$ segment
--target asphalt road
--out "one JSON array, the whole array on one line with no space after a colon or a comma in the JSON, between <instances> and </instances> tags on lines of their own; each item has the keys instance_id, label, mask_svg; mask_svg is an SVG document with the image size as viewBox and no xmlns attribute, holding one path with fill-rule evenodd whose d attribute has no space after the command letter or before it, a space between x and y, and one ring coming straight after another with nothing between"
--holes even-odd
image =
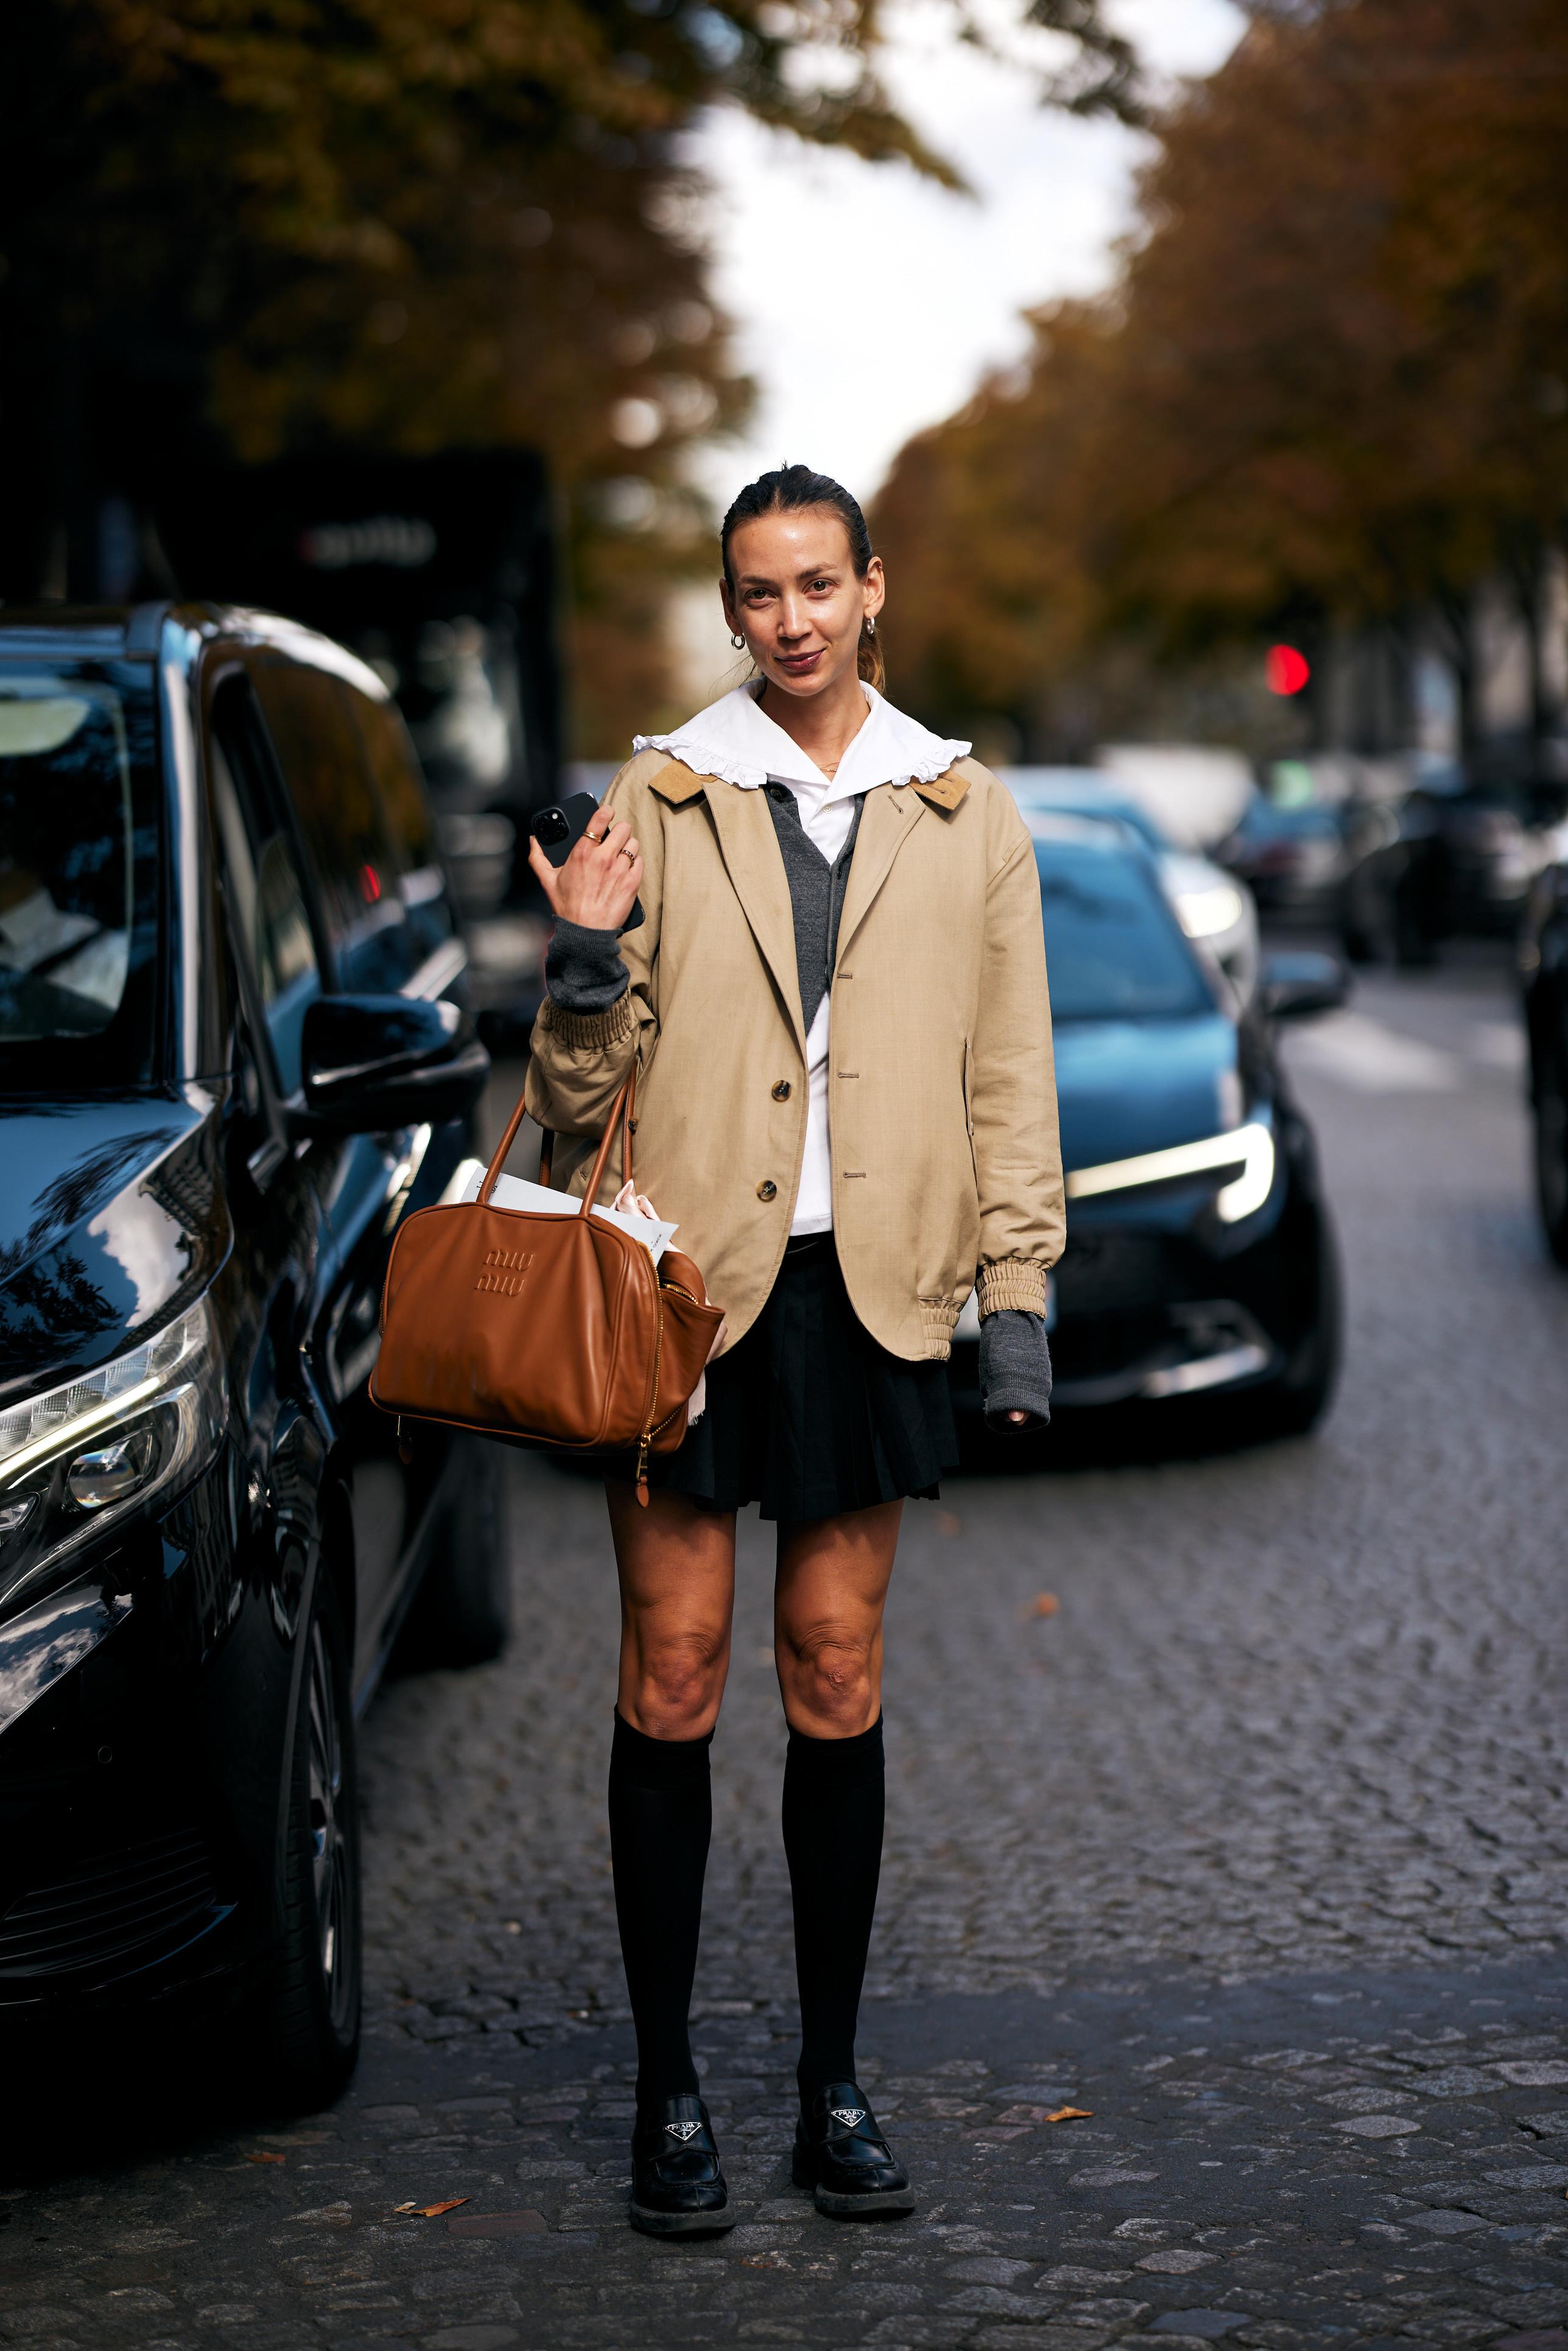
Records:
<instances>
[{"instance_id":1,"label":"asphalt road","mask_svg":"<svg viewBox=\"0 0 1568 2351\"><path fill-rule=\"evenodd\" d=\"M699 2048L744 2224L717 2243L672 2248L632 2237L622 2219L632 2053L616 1951L601 1801L613 1684L614 1589L598 1490L520 1459L510 1493L518 1634L499 1666L393 1683L364 1729L371 2013L361 2073L339 2109L308 2121L244 2126L199 2108L200 2064L139 2112L57 2111L49 2146L11 2137L0 2242L0 2338L36 2350L498 2350L706 2343L1076 2351L1148 2335L1158 2344L1568 2346L1568 1828L1563 1816L1563 1500L1568 1492L1568 1281L1547 1266L1532 1224L1513 1010L1500 958L1475 953L1428 977L1365 979L1352 1011L1297 1033L1289 1054L1318 1129L1346 1259L1350 1336L1341 1397L1315 1439L1249 1451L1084 1464L1063 1426L1043 1471L953 1480L939 1506L910 1506L889 1623L890 1830L862 2072L923 2193L913 2221L853 2228L821 2220L788 2185L791 2011L787 1891L776 1823L783 1737L768 1646L768 1551L747 1530L735 1669L715 1750L716 1838L699 1988ZM451 2218L396 2218L395 2205L462 2198Z\"/></svg>"}]
</instances>

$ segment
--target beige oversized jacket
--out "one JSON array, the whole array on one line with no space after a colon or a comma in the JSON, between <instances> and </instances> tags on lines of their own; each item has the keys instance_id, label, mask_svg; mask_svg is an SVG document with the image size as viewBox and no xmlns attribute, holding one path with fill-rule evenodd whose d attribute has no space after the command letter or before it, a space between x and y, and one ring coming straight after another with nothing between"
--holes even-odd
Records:
<instances>
[{"instance_id":1,"label":"beige oversized jacket","mask_svg":"<svg viewBox=\"0 0 1568 2351\"><path fill-rule=\"evenodd\" d=\"M867 794L844 902L831 998L830 1103L834 1231L847 1290L861 1322L888 1351L907 1359L946 1358L957 1313L979 1275L979 1311L1044 1308L1047 1272L1063 1245L1063 1203L1040 893L1031 841L1010 795L981 764L966 758L929 785L883 785ZM766 1303L789 1236L803 1150L809 1092L790 898L766 793L695 773L652 749L618 772L604 804L629 822L643 849L644 924L622 938L631 989L608 1013L578 1015L547 1001L534 1031L526 1092L530 1114L563 1134L595 1137L635 1056L639 1065L634 1158L636 1182L702 1269L710 1296L726 1309L732 1346ZM614 1158L601 1196L611 1198L622 1179ZM588 1168L580 1152L572 1186L580 1194Z\"/></svg>"}]
</instances>

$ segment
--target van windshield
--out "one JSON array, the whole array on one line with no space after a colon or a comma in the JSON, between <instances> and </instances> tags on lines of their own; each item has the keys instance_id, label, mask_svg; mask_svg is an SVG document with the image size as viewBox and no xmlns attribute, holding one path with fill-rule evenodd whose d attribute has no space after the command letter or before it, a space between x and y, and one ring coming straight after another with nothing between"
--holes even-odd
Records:
<instances>
[{"instance_id":1,"label":"van windshield","mask_svg":"<svg viewBox=\"0 0 1568 2351\"><path fill-rule=\"evenodd\" d=\"M158 945L158 807L153 673L137 663L0 663L0 1088L11 1092L95 1090L145 1082L152 1077Z\"/></svg>"}]
</instances>

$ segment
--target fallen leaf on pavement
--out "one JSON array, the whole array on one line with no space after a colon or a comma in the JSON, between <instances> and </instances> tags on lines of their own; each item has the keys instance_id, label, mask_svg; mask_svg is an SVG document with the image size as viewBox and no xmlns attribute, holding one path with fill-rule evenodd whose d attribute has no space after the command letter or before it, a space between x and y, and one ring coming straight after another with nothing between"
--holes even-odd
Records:
<instances>
[{"instance_id":1,"label":"fallen leaf on pavement","mask_svg":"<svg viewBox=\"0 0 1568 2351\"><path fill-rule=\"evenodd\" d=\"M262 2152L248 2154L246 2159L251 2163L259 2165L284 2164L287 2158L282 2153Z\"/></svg>"},{"instance_id":2,"label":"fallen leaf on pavement","mask_svg":"<svg viewBox=\"0 0 1568 2351\"><path fill-rule=\"evenodd\" d=\"M1048 1617L1059 1613L1060 1602L1056 1595L1043 1592L1035 1598L1030 1613L1037 1617Z\"/></svg>"},{"instance_id":3,"label":"fallen leaf on pavement","mask_svg":"<svg viewBox=\"0 0 1568 2351\"><path fill-rule=\"evenodd\" d=\"M1044 2118L1048 2123L1057 2123L1071 2119L1092 2118L1093 2110L1082 2109L1071 2105L1063 2105L1046 2115Z\"/></svg>"},{"instance_id":4,"label":"fallen leaf on pavement","mask_svg":"<svg viewBox=\"0 0 1568 2351\"><path fill-rule=\"evenodd\" d=\"M438 2201L422 2207L414 2202L403 2203L393 2209L398 2212L429 2218L439 2217L467 2203L470 2199L465 2197Z\"/></svg>"}]
</instances>

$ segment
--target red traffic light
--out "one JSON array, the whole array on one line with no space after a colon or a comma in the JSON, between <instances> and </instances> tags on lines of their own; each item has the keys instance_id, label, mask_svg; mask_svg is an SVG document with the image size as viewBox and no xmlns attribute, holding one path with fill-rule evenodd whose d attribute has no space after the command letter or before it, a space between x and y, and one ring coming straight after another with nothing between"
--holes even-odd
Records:
<instances>
[{"instance_id":1,"label":"red traffic light","mask_svg":"<svg viewBox=\"0 0 1568 2351\"><path fill-rule=\"evenodd\" d=\"M1266 680L1269 690L1277 695L1289 696L1301 693L1311 677L1311 666L1304 655L1296 647L1281 643L1270 648L1266 659Z\"/></svg>"}]
</instances>

